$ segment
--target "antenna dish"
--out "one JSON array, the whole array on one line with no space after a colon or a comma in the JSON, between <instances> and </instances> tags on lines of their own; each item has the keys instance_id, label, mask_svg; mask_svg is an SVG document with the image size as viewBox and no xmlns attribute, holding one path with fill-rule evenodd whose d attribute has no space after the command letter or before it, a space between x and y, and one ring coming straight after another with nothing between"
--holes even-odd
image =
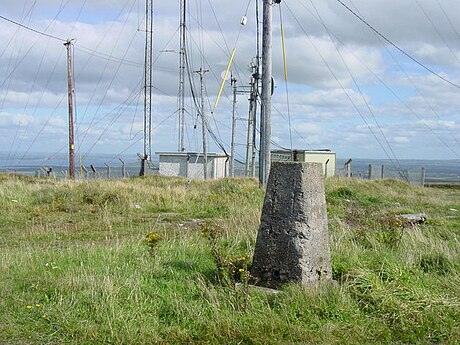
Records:
<instances>
[{"instance_id":1,"label":"antenna dish","mask_svg":"<svg viewBox=\"0 0 460 345\"><path fill-rule=\"evenodd\" d=\"M230 79L231 77L229 72L228 74L226 70L224 70L221 74L221 78L223 81L225 77L225 81L231 80Z\"/></svg>"}]
</instances>

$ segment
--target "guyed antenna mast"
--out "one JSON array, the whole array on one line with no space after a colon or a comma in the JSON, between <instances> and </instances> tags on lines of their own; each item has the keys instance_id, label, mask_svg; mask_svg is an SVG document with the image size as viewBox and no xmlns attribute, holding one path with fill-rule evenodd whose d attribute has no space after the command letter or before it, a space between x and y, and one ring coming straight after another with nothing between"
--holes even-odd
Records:
<instances>
[{"instance_id":1,"label":"guyed antenna mast","mask_svg":"<svg viewBox=\"0 0 460 345\"><path fill-rule=\"evenodd\" d=\"M144 151L142 157L140 154L141 162L141 169L139 175L143 177L146 173L146 169L147 163L151 158L152 123L152 108L153 104L152 100L153 92L153 71L152 67L153 61L153 0L146 0L145 13L145 32L146 36L145 43L144 79Z\"/></svg>"},{"instance_id":2,"label":"guyed antenna mast","mask_svg":"<svg viewBox=\"0 0 460 345\"><path fill-rule=\"evenodd\" d=\"M185 92L185 75L186 53L186 0L180 0L180 40L179 63L179 107L178 111L179 115L179 129L178 148L178 152L182 152L185 151L184 137L185 125L185 108L184 104Z\"/></svg>"}]
</instances>

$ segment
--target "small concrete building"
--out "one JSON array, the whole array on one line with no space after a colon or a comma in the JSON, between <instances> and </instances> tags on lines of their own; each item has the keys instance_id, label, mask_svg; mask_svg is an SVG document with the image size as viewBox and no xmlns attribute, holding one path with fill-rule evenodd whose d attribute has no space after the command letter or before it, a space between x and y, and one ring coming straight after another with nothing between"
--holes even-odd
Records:
<instances>
[{"instance_id":1,"label":"small concrete building","mask_svg":"<svg viewBox=\"0 0 460 345\"><path fill-rule=\"evenodd\" d=\"M155 152L159 157L159 174L165 176L177 176L186 177L190 179L204 179L204 157L202 153L192 152ZM207 165L207 179L216 179L223 178L228 176L228 158L226 154L222 153L208 153L207 156L208 160Z\"/></svg>"},{"instance_id":2,"label":"small concrete building","mask_svg":"<svg viewBox=\"0 0 460 345\"><path fill-rule=\"evenodd\" d=\"M326 177L334 176L336 172L336 153L328 149L310 150L295 149L293 150L271 150L271 158L273 162L280 161L310 162L315 163L321 163L323 167L323 172Z\"/></svg>"}]
</instances>

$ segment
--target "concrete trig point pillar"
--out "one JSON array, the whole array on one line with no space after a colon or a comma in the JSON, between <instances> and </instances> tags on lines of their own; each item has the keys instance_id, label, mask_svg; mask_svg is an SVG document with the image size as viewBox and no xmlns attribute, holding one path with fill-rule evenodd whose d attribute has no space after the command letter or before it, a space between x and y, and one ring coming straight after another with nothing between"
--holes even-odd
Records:
<instances>
[{"instance_id":1,"label":"concrete trig point pillar","mask_svg":"<svg viewBox=\"0 0 460 345\"><path fill-rule=\"evenodd\" d=\"M272 164L266 192L251 271L256 280L257 285L273 288L277 288L285 283L292 282L309 285L332 279L332 275L327 218L323 172L321 163L280 162L276 162Z\"/></svg>"}]
</instances>

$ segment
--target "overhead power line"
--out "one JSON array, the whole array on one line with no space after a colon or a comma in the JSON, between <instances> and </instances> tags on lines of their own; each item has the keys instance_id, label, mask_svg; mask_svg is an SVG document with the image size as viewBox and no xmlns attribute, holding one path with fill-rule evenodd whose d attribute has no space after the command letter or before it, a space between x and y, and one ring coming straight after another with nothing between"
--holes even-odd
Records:
<instances>
[{"instance_id":1,"label":"overhead power line","mask_svg":"<svg viewBox=\"0 0 460 345\"><path fill-rule=\"evenodd\" d=\"M132 61L125 59L120 58L107 54L100 52L96 50L80 46L81 47L76 47L76 49L95 57L115 62L123 63L123 64L135 66L143 66L142 64ZM0 19L2 19L9 22L19 26L28 30L46 37L50 38L64 42L67 42L67 39L60 38L35 29L0 15Z\"/></svg>"},{"instance_id":2,"label":"overhead power line","mask_svg":"<svg viewBox=\"0 0 460 345\"><path fill-rule=\"evenodd\" d=\"M372 26L364 19L352 9L340 0L336 0L338 2L358 19L384 40L404 55L417 64L421 67L437 77L442 80L460 90L460 85L457 84L449 80L438 73L405 51L385 36Z\"/></svg>"},{"instance_id":3,"label":"overhead power line","mask_svg":"<svg viewBox=\"0 0 460 345\"><path fill-rule=\"evenodd\" d=\"M300 21L295 15L288 5L286 3L286 7L295 21L296 21L302 31L303 31L307 38L315 49L318 54L323 62L342 90L360 117L366 125L371 133L390 161L392 161L391 157L388 153L386 149L372 128L372 127L366 119L356 103L351 96L349 91L345 88L343 84L338 77L336 73L332 69L329 63L328 63L318 47L314 44L306 30Z\"/></svg>"},{"instance_id":4,"label":"overhead power line","mask_svg":"<svg viewBox=\"0 0 460 345\"><path fill-rule=\"evenodd\" d=\"M459 154L432 128L431 128L427 122L398 95L396 91L389 86L372 68L366 65L358 56L351 52L351 55L365 67L374 77L377 80L394 96L401 104L425 126L428 130L434 136L450 151L458 158L460 158ZM379 40L379 42L396 64L419 95L440 121L442 121L438 113L428 101L421 91L416 85L415 83L403 68L387 46L383 42ZM334 34L327 28L328 33L333 37L332 41L337 41L341 47L346 45L338 36ZM310 14L316 21L324 26L323 21L302 3L301 4ZM453 133L450 133L455 142L458 142ZM350 2L356 10L356 12L360 14L351 0ZM448 128L445 129L450 132Z\"/></svg>"},{"instance_id":5,"label":"overhead power line","mask_svg":"<svg viewBox=\"0 0 460 345\"><path fill-rule=\"evenodd\" d=\"M19 26L28 30L34 32L43 36L64 42L68 41L67 40L62 38L45 33L20 23L13 20L0 15L0 19L2 19L9 22Z\"/></svg>"},{"instance_id":6,"label":"overhead power line","mask_svg":"<svg viewBox=\"0 0 460 345\"><path fill-rule=\"evenodd\" d=\"M402 172L402 168L398 160L394 151L389 142L374 113L362 90L344 58L344 57L332 35L332 34L326 24L323 20L319 12L314 4L312 0L310 1L321 23L324 27L329 37L342 61L354 84L361 97L373 119L383 138L398 166ZM392 159L388 154L382 144L382 148L391 160Z\"/></svg>"}]
</instances>

